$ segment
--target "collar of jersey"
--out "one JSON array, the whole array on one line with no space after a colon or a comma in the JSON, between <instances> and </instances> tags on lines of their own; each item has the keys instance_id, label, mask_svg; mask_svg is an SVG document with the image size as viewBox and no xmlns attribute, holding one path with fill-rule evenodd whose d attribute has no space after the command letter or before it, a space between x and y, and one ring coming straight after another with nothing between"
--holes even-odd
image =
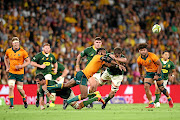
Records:
<instances>
[{"instance_id":1,"label":"collar of jersey","mask_svg":"<svg viewBox=\"0 0 180 120\"><path fill-rule=\"evenodd\" d=\"M147 60L145 59L149 56L147 54L147 57L144 57L144 58L141 56L142 59Z\"/></svg>"},{"instance_id":2,"label":"collar of jersey","mask_svg":"<svg viewBox=\"0 0 180 120\"><path fill-rule=\"evenodd\" d=\"M161 58L162 61L165 61L163 60L165 59ZM169 59L167 59L167 62L169 62Z\"/></svg>"},{"instance_id":3,"label":"collar of jersey","mask_svg":"<svg viewBox=\"0 0 180 120\"><path fill-rule=\"evenodd\" d=\"M12 46L12 49L15 53L21 49L19 48L18 50L14 50Z\"/></svg>"},{"instance_id":4,"label":"collar of jersey","mask_svg":"<svg viewBox=\"0 0 180 120\"><path fill-rule=\"evenodd\" d=\"M42 51L42 54L45 55L44 51ZM47 54L50 55L50 53Z\"/></svg>"},{"instance_id":5,"label":"collar of jersey","mask_svg":"<svg viewBox=\"0 0 180 120\"><path fill-rule=\"evenodd\" d=\"M94 46L93 44L93 48L96 52L97 50Z\"/></svg>"}]
</instances>

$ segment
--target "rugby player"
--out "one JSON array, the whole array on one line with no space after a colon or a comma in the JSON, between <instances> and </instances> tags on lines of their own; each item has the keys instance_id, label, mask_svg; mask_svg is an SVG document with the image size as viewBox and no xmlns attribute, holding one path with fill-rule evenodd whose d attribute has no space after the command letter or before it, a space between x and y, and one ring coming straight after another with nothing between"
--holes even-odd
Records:
<instances>
[{"instance_id":1,"label":"rugby player","mask_svg":"<svg viewBox=\"0 0 180 120\"><path fill-rule=\"evenodd\" d=\"M144 79L144 87L145 89L146 95L149 101L149 106L145 107L148 108L155 108L154 102L152 100L152 94L150 90L150 87L154 80L155 81L157 82L157 85L160 90L167 98L169 102L169 107L171 108L173 107L173 103L172 99L169 94L165 87L164 89L163 82L161 74L162 65L159 59L154 53L148 52L147 48L148 44L146 43L142 43L138 45L138 47L140 55L137 60L138 65L139 67L139 71L141 75L141 79ZM146 70L146 74L145 79L144 76L142 74L143 70L142 67L144 66Z\"/></svg>"},{"instance_id":2,"label":"rugby player","mask_svg":"<svg viewBox=\"0 0 180 120\"><path fill-rule=\"evenodd\" d=\"M176 72L174 63L169 59L170 55L168 51L164 51L162 54L162 58L160 60L162 64L162 76L164 88L166 88L168 82L168 78L169 74L171 74L170 79L172 81L176 80L175 79ZM155 92L156 98L154 102L156 107L160 107L159 99L161 95L161 93L156 84L155 82L156 89Z\"/></svg>"},{"instance_id":3,"label":"rugby player","mask_svg":"<svg viewBox=\"0 0 180 120\"><path fill-rule=\"evenodd\" d=\"M22 48L20 48L20 42L18 37L13 37L12 40L12 48L7 49L5 55L5 59L6 71L9 72L8 78L9 92L10 105L9 109L13 109L14 108L13 104L14 98L14 93L15 81L17 84L17 88L23 99L24 107L27 108L28 106L26 99L25 91L23 89L23 83L24 73L24 69L30 62L30 58L28 57L28 53Z\"/></svg>"},{"instance_id":4,"label":"rugby player","mask_svg":"<svg viewBox=\"0 0 180 120\"><path fill-rule=\"evenodd\" d=\"M66 88L60 89L61 88L57 89L59 88L53 90L49 90L47 89L44 91L42 87L42 86L46 84L46 85L50 86L58 83L54 80L55 81L49 80L45 80L45 78L43 74L37 74L35 78L38 85L39 83L40 87L39 91L40 101L40 106L41 110L45 109L44 104L44 99L43 101L44 95L44 93L48 95L46 96L48 96L50 100L55 100L55 96L59 96L64 99L70 99L76 96L74 94L73 92L70 88ZM70 105L74 108L76 109L78 107L78 103L76 102L72 102ZM56 93L57 94L52 94L52 93Z\"/></svg>"},{"instance_id":5,"label":"rugby player","mask_svg":"<svg viewBox=\"0 0 180 120\"><path fill-rule=\"evenodd\" d=\"M57 72L57 66L58 68L57 62L53 54L50 53L51 50L50 45L49 43L45 43L43 46L43 51L35 55L32 60L31 63L32 66L37 67L36 74L42 73L45 77L46 80L52 80L52 73L51 75L52 69L52 65L54 66L54 70L53 68L55 75ZM39 87L40 87L37 83L37 94L36 107L40 106L39 105ZM47 107L49 107L49 100L47 96Z\"/></svg>"},{"instance_id":6,"label":"rugby player","mask_svg":"<svg viewBox=\"0 0 180 120\"><path fill-rule=\"evenodd\" d=\"M80 70L80 62L83 57L86 57L87 58L86 67L88 64L96 54L98 48L101 48L102 42L101 37L96 37L94 40L94 45L87 48L83 51L77 56L76 65L76 72L79 72ZM100 74L101 76L100 69L98 72L94 74L91 78L90 77L88 81L90 85L91 86L95 86L96 82L96 80L100 79ZM98 88L91 87L89 91L88 92L90 91L91 92L96 90ZM89 107L93 107L93 103L92 105L91 103Z\"/></svg>"}]
</instances>

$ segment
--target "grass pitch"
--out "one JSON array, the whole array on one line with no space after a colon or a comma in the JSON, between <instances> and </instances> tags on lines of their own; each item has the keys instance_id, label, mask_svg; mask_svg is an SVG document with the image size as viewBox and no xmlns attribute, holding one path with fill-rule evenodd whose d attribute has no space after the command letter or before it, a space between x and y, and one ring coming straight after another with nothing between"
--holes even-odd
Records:
<instances>
[{"instance_id":1,"label":"grass pitch","mask_svg":"<svg viewBox=\"0 0 180 120\"><path fill-rule=\"evenodd\" d=\"M161 108L148 109L144 107L148 104L108 104L104 110L101 109L101 104L96 104L95 103L94 108L85 108L81 110L76 110L74 109L70 106L68 106L66 110L62 110L62 105L57 105L53 108L47 108L44 110L40 110L40 107L37 108L35 105L29 105L27 109L24 108L23 105L16 105L15 104L14 109L8 109L9 106L0 106L0 120L180 120L180 104L174 104L174 108L169 108L168 104L161 104Z\"/></svg>"}]
</instances>

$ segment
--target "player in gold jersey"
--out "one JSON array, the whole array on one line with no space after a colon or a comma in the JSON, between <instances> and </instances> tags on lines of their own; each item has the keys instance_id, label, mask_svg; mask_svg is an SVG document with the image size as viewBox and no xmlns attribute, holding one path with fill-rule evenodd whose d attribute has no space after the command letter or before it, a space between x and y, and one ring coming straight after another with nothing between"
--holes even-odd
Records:
<instances>
[{"instance_id":1,"label":"player in gold jersey","mask_svg":"<svg viewBox=\"0 0 180 120\"><path fill-rule=\"evenodd\" d=\"M17 88L23 99L24 105L25 109L26 108L28 107L27 102L25 96L26 98L25 91L23 89L23 83L24 71L24 67L26 67L30 62L30 58L28 57L28 53L22 48L20 48L19 38L15 37L13 37L12 40L12 48L10 48L6 50L5 59L6 71L9 72L8 78L9 92L10 105L9 109L13 109L14 108L13 104L14 98L14 92L15 82L17 82Z\"/></svg>"},{"instance_id":2,"label":"player in gold jersey","mask_svg":"<svg viewBox=\"0 0 180 120\"><path fill-rule=\"evenodd\" d=\"M57 84L54 86L47 86L46 85L42 87L44 90L47 90L47 88L48 87L48 89L65 88L67 87L69 88L78 85L80 85L80 88L81 94L69 100L65 101L64 100L63 109L66 109L67 105L68 105L72 102L81 100L86 98L89 97L88 95L88 91L87 82L89 78L93 76L93 74L97 72L103 65L109 66L114 65L118 65L120 69L121 68L124 66L120 65L117 63L110 57L105 56L106 54L106 50L103 48L99 48L97 51L97 55L95 55L88 65L86 67L84 70L78 72L74 78L72 79L67 83L63 84ZM85 101L84 106L86 106L94 101L101 101L104 105L104 100L102 99L100 94L98 93L100 92L97 92L89 94L91 96L95 96L93 98L88 101L90 102L86 102Z\"/></svg>"}]
</instances>

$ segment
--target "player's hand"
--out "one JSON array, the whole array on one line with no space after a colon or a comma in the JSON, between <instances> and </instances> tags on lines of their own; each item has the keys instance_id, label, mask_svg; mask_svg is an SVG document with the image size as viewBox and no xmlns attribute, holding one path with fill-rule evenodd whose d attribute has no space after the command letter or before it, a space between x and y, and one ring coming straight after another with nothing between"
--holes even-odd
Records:
<instances>
[{"instance_id":1,"label":"player's hand","mask_svg":"<svg viewBox=\"0 0 180 120\"><path fill-rule=\"evenodd\" d=\"M76 65L76 72L79 72L80 70L80 69L79 65Z\"/></svg>"},{"instance_id":2,"label":"player's hand","mask_svg":"<svg viewBox=\"0 0 180 120\"><path fill-rule=\"evenodd\" d=\"M9 72L9 68L6 68L6 72Z\"/></svg>"},{"instance_id":3,"label":"player's hand","mask_svg":"<svg viewBox=\"0 0 180 120\"><path fill-rule=\"evenodd\" d=\"M122 70L125 71L126 71L126 69L123 65L119 65L119 68L122 72Z\"/></svg>"},{"instance_id":4,"label":"player's hand","mask_svg":"<svg viewBox=\"0 0 180 120\"><path fill-rule=\"evenodd\" d=\"M15 67L17 70L22 68L22 65L16 65Z\"/></svg>"},{"instance_id":5,"label":"player's hand","mask_svg":"<svg viewBox=\"0 0 180 120\"><path fill-rule=\"evenodd\" d=\"M40 68L44 69L46 66L47 65L44 64L40 65Z\"/></svg>"},{"instance_id":6,"label":"player's hand","mask_svg":"<svg viewBox=\"0 0 180 120\"><path fill-rule=\"evenodd\" d=\"M57 74L57 69L53 69L54 73Z\"/></svg>"},{"instance_id":7,"label":"player's hand","mask_svg":"<svg viewBox=\"0 0 180 120\"><path fill-rule=\"evenodd\" d=\"M45 92L47 89L47 85L43 85L42 88Z\"/></svg>"},{"instance_id":8,"label":"player's hand","mask_svg":"<svg viewBox=\"0 0 180 120\"><path fill-rule=\"evenodd\" d=\"M160 79L159 78L158 74L157 76L156 74L153 79L156 80Z\"/></svg>"},{"instance_id":9,"label":"player's hand","mask_svg":"<svg viewBox=\"0 0 180 120\"><path fill-rule=\"evenodd\" d=\"M108 55L113 59L115 60L116 58L114 57L116 56L112 54Z\"/></svg>"}]
</instances>

